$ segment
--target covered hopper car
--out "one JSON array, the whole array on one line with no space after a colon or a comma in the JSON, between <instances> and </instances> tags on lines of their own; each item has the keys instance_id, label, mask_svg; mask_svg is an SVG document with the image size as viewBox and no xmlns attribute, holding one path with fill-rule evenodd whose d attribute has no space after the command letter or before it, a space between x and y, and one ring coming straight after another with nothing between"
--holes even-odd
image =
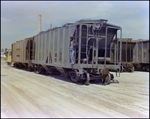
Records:
<instances>
[{"instance_id":1,"label":"covered hopper car","mask_svg":"<svg viewBox=\"0 0 150 119\"><path fill-rule=\"evenodd\" d=\"M61 27L57 27L50 29L46 31L43 31L38 34L34 36L17 42L12 44L12 61L14 62L14 66L20 68L24 67L33 70L37 73L47 73L51 74L57 72L58 72L66 76L70 77L71 81L76 82L82 82L85 84L89 84L89 81L99 79L105 84L109 84L112 79L114 78L113 74L110 74L108 69L113 69L120 72L120 66L121 58L117 65L116 61L112 64L106 63L110 61L110 45L113 40L114 36L117 41L117 31L120 30L120 40L122 36L122 27L118 26L107 23L107 20L101 19L99 20L80 20L74 23L67 23ZM69 51L70 47L70 38L71 34L73 36L76 43L75 52L75 63L71 65L70 59L70 55ZM120 45L120 51L121 49L121 43ZM120 54L121 57L121 51ZM116 48L115 51L116 53Z\"/></svg>"}]
</instances>

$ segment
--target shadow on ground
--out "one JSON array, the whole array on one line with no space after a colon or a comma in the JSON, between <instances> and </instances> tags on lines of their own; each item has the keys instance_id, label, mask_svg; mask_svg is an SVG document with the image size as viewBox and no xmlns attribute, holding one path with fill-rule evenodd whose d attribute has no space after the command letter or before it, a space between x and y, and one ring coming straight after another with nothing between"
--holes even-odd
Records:
<instances>
[{"instance_id":1,"label":"shadow on ground","mask_svg":"<svg viewBox=\"0 0 150 119\"><path fill-rule=\"evenodd\" d=\"M57 80L59 80L64 81L69 83L73 83L77 85L84 85L84 83L80 82L76 83L71 81L70 78L64 76L59 74L39 74L37 75L49 76L55 78ZM89 85L100 85L105 86L117 83L119 84L119 82L118 81L114 79L115 80L111 80L110 84L103 84L101 80L97 79L98 80L91 80L89 83ZM16 68L17 69L25 71L33 72L34 71L30 71L26 69L22 69Z\"/></svg>"},{"instance_id":2,"label":"shadow on ground","mask_svg":"<svg viewBox=\"0 0 150 119\"><path fill-rule=\"evenodd\" d=\"M73 83L77 85L85 85L81 82L76 83L71 81L70 78L65 77L57 74L50 75L49 73L48 75L42 74L38 74L40 75L49 76L55 78L57 80L59 80L64 81L69 83ZM119 84L119 81L117 80L111 80L110 84L106 84L106 85L101 82L103 81L96 79L98 80L91 80L89 84L90 85L100 85L105 86L117 83ZM88 85L87 84L87 86L88 86Z\"/></svg>"}]
</instances>

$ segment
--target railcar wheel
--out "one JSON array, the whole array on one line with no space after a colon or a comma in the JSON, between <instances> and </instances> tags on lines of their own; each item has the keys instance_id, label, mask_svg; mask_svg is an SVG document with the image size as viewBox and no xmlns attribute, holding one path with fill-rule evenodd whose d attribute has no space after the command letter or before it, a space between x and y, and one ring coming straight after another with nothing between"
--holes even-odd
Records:
<instances>
[{"instance_id":1,"label":"railcar wheel","mask_svg":"<svg viewBox=\"0 0 150 119\"><path fill-rule=\"evenodd\" d=\"M112 80L114 79L114 75L110 73L109 73L111 77L111 81Z\"/></svg>"},{"instance_id":2,"label":"railcar wheel","mask_svg":"<svg viewBox=\"0 0 150 119\"><path fill-rule=\"evenodd\" d=\"M37 74L39 74L39 71L37 70L34 72Z\"/></svg>"},{"instance_id":3,"label":"railcar wheel","mask_svg":"<svg viewBox=\"0 0 150 119\"><path fill-rule=\"evenodd\" d=\"M77 74L73 71L70 71L69 74L71 81L76 83L80 81L80 77L76 75Z\"/></svg>"},{"instance_id":4,"label":"railcar wheel","mask_svg":"<svg viewBox=\"0 0 150 119\"><path fill-rule=\"evenodd\" d=\"M53 74L52 69L50 68L48 73L51 75Z\"/></svg>"},{"instance_id":5,"label":"railcar wheel","mask_svg":"<svg viewBox=\"0 0 150 119\"><path fill-rule=\"evenodd\" d=\"M37 72L38 70L38 74L41 74L42 72L41 67L38 67Z\"/></svg>"},{"instance_id":6,"label":"railcar wheel","mask_svg":"<svg viewBox=\"0 0 150 119\"><path fill-rule=\"evenodd\" d=\"M141 68L145 71L146 70L146 66L144 66Z\"/></svg>"},{"instance_id":7,"label":"railcar wheel","mask_svg":"<svg viewBox=\"0 0 150 119\"><path fill-rule=\"evenodd\" d=\"M28 71L32 71L32 67L30 66L28 67L27 68Z\"/></svg>"},{"instance_id":8,"label":"railcar wheel","mask_svg":"<svg viewBox=\"0 0 150 119\"><path fill-rule=\"evenodd\" d=\"M148 66L145 68L147 72L148 70L149 72L149 66Z\"/></svg>"},{"instance_id":9,"label":"railcar wheel","mask_svg":"<svg viewBox=\"0 0 150 119\"><path fill-rule=\"evenodd\" d=\"M89 73L86 73L86 82L83 84L88 85L89 85L90 77Z\"/></svg>"},{"instance_id":10,"label":"railcar wheel","mask_svg":"<svg viewBox=\"0 0 150 119\"><path fill-rule=\"evenodd\" d=\"M16 64L16 68L19 68L19 66L20 65Z\"/></svg>"},{"instance_id":11,"label":"railcar wheel","mask_svg":"<svg viewBox=\"0 0 150 119\"><path fill-rule=\"evenodd\" d=\"M34 71L36 74L36 69L37 71L36 67L34 67Z\"/></svg>"},{"instance_id":12,"label":"railcar wheel","mask_svg":"<svg viewBox=\"0 0 150 119\"><path fill-rule=\"evenodd\" d=\"M122 65L120 68L120 72L122 73L124 69Z\"/></svg>"},{"instance_id":13,"label":"railcar wheel","mask_svg":"<svg viewBox=\"0 0 150 119\"><path fill-rule=\"evenodd\" d=\"M134 67L132 67L131 70L131 72L134 72Z\"/></svg>"},{"instance_id":14,"label":"railcar wheel","mask_svg":"<svg viewBox=\"0 0 150 119\"><path fill-rule=\"evenodd\" d=\"M41 74L42 73L41 68L42 67L34 67L34 72L38 74Z\"/></svg>"},{"instance_id":15,"label":"railcar wheel","mask_svg":"<svg viewBox=\"0 0 150 119\"><path fill-rule=\"evenodd\" d=\"M87 76L85 72L84 74L80 74L79 78L78 76L79 80L80 82L81 80L81 84L85 84L86 80L87 82Z\"/></svg>"}]
</instances>

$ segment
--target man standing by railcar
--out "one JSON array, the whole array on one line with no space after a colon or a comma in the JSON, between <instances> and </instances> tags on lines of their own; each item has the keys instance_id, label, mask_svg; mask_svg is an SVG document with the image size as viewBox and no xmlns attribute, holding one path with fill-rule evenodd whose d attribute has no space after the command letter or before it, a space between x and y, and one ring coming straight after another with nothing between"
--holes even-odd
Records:
<instances>
[{"instance_id":1,"label":"man standing by railcar","mask_svg":"<svg viewBox=\"0 0 150 119\"><path fill-rule=\"evenodd\" d=\"M71 34L70 39L70 54L71 64L74 64L75 62L74 51L75 53L75 43L74 38Z\"/></svg>"}]
</instances>

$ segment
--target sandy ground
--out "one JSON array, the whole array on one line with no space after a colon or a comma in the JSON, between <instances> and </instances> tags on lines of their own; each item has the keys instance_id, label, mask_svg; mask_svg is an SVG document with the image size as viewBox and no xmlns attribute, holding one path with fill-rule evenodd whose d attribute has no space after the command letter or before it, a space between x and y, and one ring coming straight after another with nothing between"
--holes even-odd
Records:
<instances>
[{"instance_id":1,"label":"sandy ground","mask_svg":"<svg viewBox=\"0 0 150 119\"><path fill-rule=\"evenodd\" d=\"M54 75L42 75L27 71L18 69L8 66L5 61L1 60L1 117L28 117L32 118L39 117L47 117L51 118L58 117L95 117L99 118L106 117L125 117L129 118L138 117L149 117L149 72L144 72L136 71L132 73L126 72L121 73L120 77L116 77L115 73L113 72L116 82L118 81L120 83L112 83L108 85L102 85L99 80L91 82L89 86L73 83L68 79L60 76Z\"/></svg>"}]
</instances>

